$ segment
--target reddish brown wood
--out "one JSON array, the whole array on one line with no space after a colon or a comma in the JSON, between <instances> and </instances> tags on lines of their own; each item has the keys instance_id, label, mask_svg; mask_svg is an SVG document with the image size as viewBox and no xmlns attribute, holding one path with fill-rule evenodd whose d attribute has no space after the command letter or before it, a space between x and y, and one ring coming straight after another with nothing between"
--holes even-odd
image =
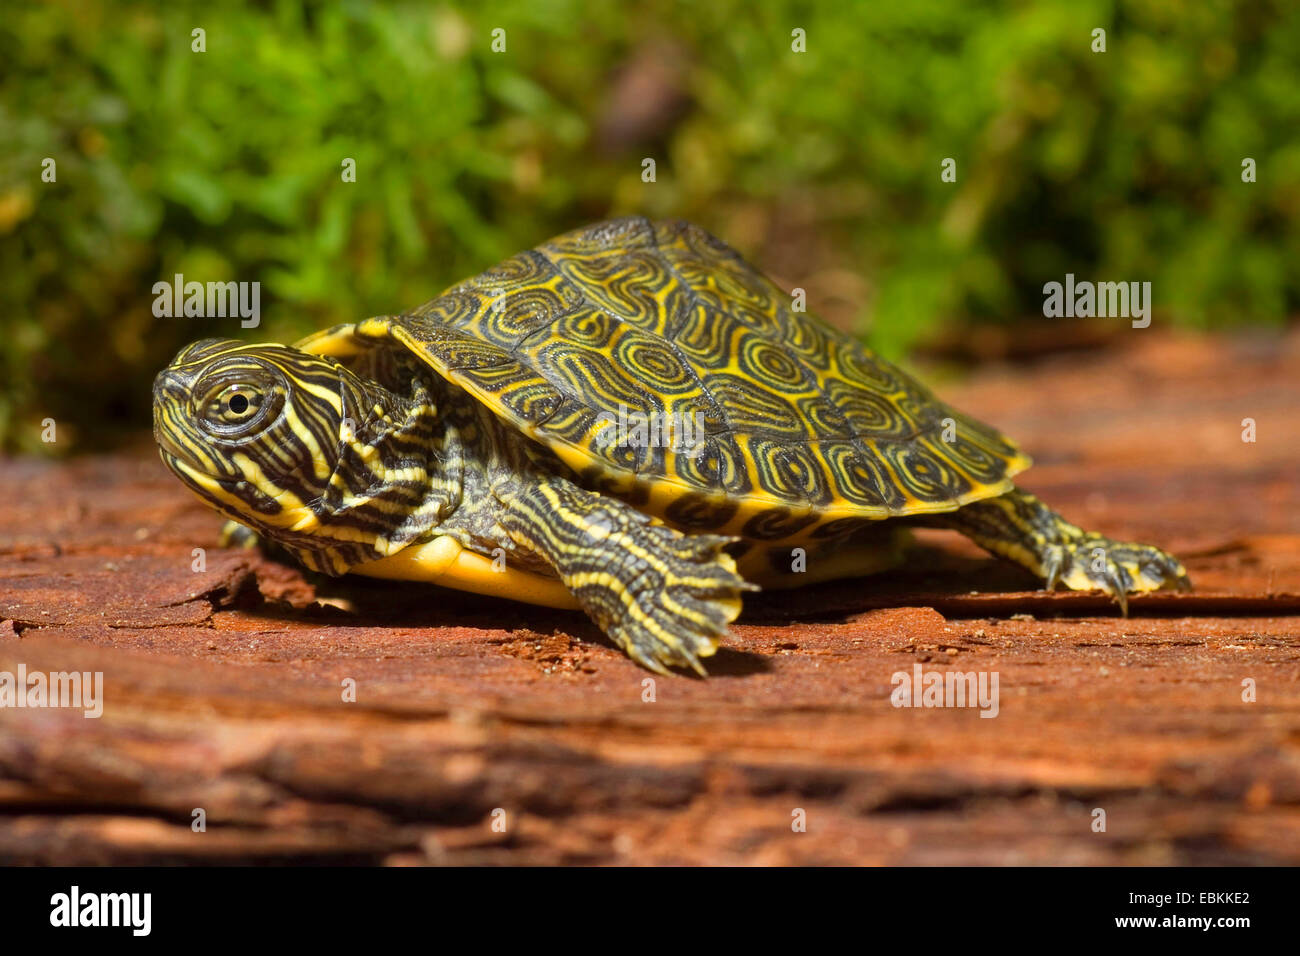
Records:
<instances>
[{"instance_id":1,"label":"reddish brown wood","mask_svg":"<svg viewBox=\"0 0 1300 956\"><path fill-rule=\"evenodd\" d=\"M59 464L16 459L0 463L0 670L102 670L107 703L97 721L68 710L0 709L0 862L356 861L398 863L1300 863L1300 340L1201 340L1134 331L1128 349L1048 360L1021 371L990 369L944 397L1018 437L1039 462L1024 483L1082 525L1167 546L1185 559L1198 591L1135 599L1128 621L1100 596L1037 592L1028 576L951 536L926 532L904 572L752 600L708 679L656 679L654 703L642 701L647 678L580 617L417 586L348 581L319 585L259 555L212 548L218 520L193 501L147 449ZM891 674L925 666L999 672L1000 714L891 707ZM208 548L206 572L191 571L193 547ZM1241 442L1242 419L1256 419L1258 442ZM206 810L207 832L190 831L192 809ZM1092 832L1093 808L1107 810L1107 832ZM357 703L341 701L343 679L357 681ZM791 832L795 808L807 811L807 833ZM1242 702L1245 678L1256 681L1257 703ZM491 829L495 808L505 810L506 832Z\"/></svg>"}]
</instances>

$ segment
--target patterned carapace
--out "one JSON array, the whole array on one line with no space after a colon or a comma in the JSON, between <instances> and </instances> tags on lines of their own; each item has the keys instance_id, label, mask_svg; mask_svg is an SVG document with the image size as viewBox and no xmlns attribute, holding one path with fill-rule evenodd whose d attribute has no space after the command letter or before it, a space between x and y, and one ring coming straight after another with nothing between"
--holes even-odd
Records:
<instances>
[{"instance_id":1,"label":"patterned carapace","mask_svg":"<svg viewBox=\"0 0 1300 956\"><path fill-rule=\"evenodd\" d=\"M768 540L783 538L816 522L940 512L1009 490L1011 477L1030 462L1006 437L938 401L927 389L850 337L789 308L789 298L727 246L691 224L634 218L607 222L559 237L454 287L408 315L371 320L356 327L358 335L395 336L451 379L559 454L577 472L606 479L606 490L626 496L650 495L647 505L681 525ZM633 414L704 422L703 447L684 452L659 444L599 441L602 423Z\"/></svg>"}]
</instances>

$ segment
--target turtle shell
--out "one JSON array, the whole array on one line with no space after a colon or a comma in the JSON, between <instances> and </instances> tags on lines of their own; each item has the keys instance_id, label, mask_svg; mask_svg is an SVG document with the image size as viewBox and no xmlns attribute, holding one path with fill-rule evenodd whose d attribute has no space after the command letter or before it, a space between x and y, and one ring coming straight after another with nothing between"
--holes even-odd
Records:
<instances>
[{"instance_id":1,"label":"turtle shell","mask_svg":"<svg viewBox=\"0 0 1300 956\"><path fill-rule=\"evenodd\" d=\"M811 523L941 512L1010 490L1010 477L1030 464L1010 439L938 401L924 386L847 335L790 308L790 298L717 238L688 223L625 218L583 228L516 255L409 313L366 320L353 329L361 338L394 338L512 425L549 447L587 480L685 526L736 529L753 538L781 538Z\"/></svg>"}]
</instances>

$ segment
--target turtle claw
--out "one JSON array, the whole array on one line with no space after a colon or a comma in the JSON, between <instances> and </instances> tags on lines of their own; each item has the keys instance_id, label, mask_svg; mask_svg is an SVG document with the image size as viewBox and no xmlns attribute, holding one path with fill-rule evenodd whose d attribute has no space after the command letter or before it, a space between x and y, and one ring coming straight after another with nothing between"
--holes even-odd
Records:
<instances>
[{"instance_id":1,"label":"turtle claw","mask_svg":"<svg viewBox=\"0 0 1300 956\"><path fill-rule=\"evenodd\" d=\"M1116 600L1120 607L1122 617L1127 618L1129 617L1127 594L1128 592L1121 587L1112 590L1108 588L1108 593Z\"/></svg>"},{"instance_id":2,"label":"turtle claw","mask_svg":"<svg viewBox=\"0 0 1300 956\"><path fill-rule=\"evenodd\" d=\"M740 611L740 594L757 588L736 574L734 562L722 549L732 539L709 535L684 536L663 527L647 527L642 532L654 540L664 566L643 565L624 586L631 601L621 602L621 613L609 620L596 619L635 662L659 674L669 675L669 667L688 667L703 678L709 676L701 659L714 654L730 623Z\"/></svg>"},{"instance_id":3,"label":"turtle claw","mask_svg":"<svg viewBox=\"0 0 1300 956\"><path fill-rule=\"evenodd\" d=\"M1184 568L1173 556L1153 546L1115 541L1093 533L1081 533L1045 548L1041 568L1048 589L1053 590L1060 583L1072 590L1103 590L1117 602L1124 617L1128 617L1128 595L1166 588L1190 590L1191 584Z\"/></svg>"},{"instance_id":4,"label":"turtle claw","mask_svg":"<svg viewBox=\"0 0 1300 956\"><path fill-rule=\"evenodd\" d=\"M625 651L632 660L641 666L655 673L665 676L671 676L671 673L666 666L657 659L636 646L626 646ZM707 676L697 658L692 656L692 665L694 670L701 672L703 676Z\"/></svg>"},{"instance_id":5,"label":"turtle claw","mask_svg":"<svg viewBox=\"0 0 1300 956\"><path fill-rule=\"evenodd\" d=\"M1049 591L1055 590L1060 579L1061 573L1065 565L1064 550L1058 547L1050 549L1043 562L1043 574L1045 578L1045 589Z\"/></svg>"}]
</instances>

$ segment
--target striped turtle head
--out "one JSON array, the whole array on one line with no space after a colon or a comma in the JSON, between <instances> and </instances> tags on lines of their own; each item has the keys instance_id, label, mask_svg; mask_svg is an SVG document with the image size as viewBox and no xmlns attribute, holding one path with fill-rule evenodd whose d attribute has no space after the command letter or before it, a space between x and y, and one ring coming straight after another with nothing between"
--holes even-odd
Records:
<instances>
[{"instance_id":1,"label":"striped turtle head","mask_svg":"<svg viewBox=\"0 0 1300 956\"><path fill-rule=\"evenodd\" d=\"M435 415L432 404L400 396L356 375L333 360L281 345L256 345L230 340L208 339L187 346L154 380L154 433L164 463L200 498L224 515L281 544L312 569L337 574L358 563L392 554L438 521L439 509L429 498L441 482L431 481L424 464L433 460Z\"/></svg>"}]
</instances>

